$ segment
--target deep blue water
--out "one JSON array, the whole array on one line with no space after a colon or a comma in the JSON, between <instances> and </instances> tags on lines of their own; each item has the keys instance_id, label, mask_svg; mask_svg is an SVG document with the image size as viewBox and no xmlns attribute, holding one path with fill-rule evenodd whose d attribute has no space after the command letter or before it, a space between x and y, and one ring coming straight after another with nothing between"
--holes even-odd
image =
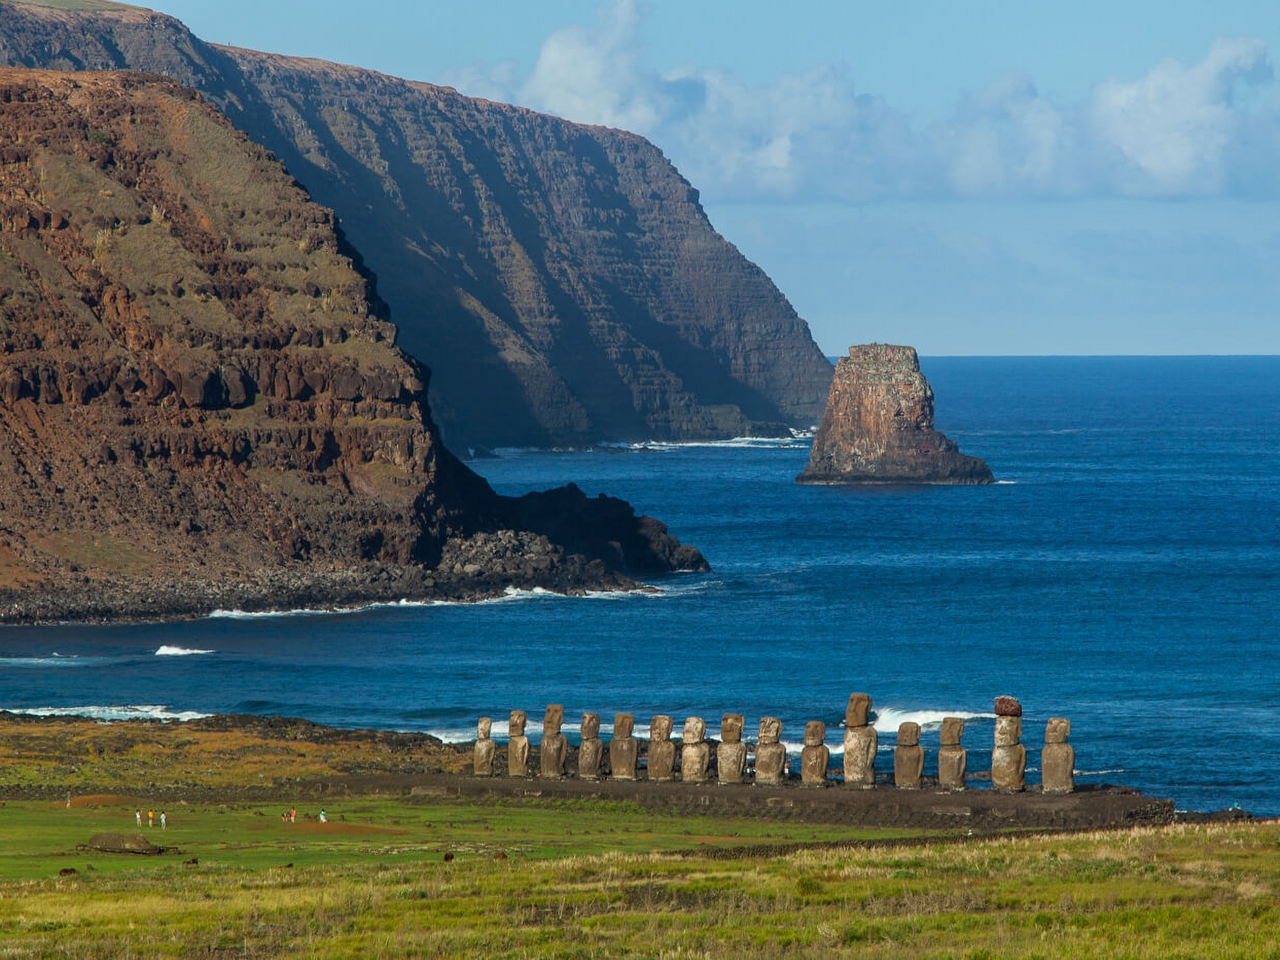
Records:
<instances>
[{"instance_id":1,"label":"deep blue water","mask_svg":"<svg viewBox=\"0 0 1280 960\"><path fill-rule=\"evenodd\" d=\"M658 596L525 597L471 606L387 607L346 614L210 619L184 625L0 630L0 708L138 708L138 713L243 711L301 716L331 724L423 730L470 739L476 718L563 702L571 726L584 710L633 711L642 725L653 712L703 716L714 735L721 712L745 712L752 733L763 713L784 719L784 740L799 742L805 720L826 720L834 747L849 692L871 693L885 750L900 719L966 715L971 770L990 759L992 697L1005 692L1021 698L1032 783L1047 717L1069 717L1081 782L1127 783L1195 810L1237 803L1260 814L1280 815L1280 375L1280 358L1264 358L927 358L921 363L937 395L939 428L989 462L1001 483L991 487L804 488L792 482L807 461L807 445L750 443L582 453L518 452L474 464L501 492L516 493L573 480L586 490L625 497L704 551L715 571L663 580ZM158 654L163 646L212 652L181 656ZM926 727L925 748L937 747L937 728Z\"/></svg>"}]
</instances>

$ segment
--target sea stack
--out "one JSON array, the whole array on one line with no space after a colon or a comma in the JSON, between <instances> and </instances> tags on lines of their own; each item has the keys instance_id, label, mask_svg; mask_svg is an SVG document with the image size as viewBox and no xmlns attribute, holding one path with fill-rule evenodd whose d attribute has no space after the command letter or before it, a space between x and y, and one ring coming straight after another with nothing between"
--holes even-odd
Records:
<instances>
[{"instance_id":1,"label":"sea stack","mask_svg":"<svg viewBox=\"0 0 1280 960\"><path fill-rule=\"evenodd\" d=\"M899 483L986 484L994 482L991 470L982 459L961 454L956 443L934 429L934 400L932 390L921 372L914 347L875 343L850 347L848 356L837 363L822 423L815 438L809 463L796 481L803 483Z\"/></svg>"}]
</instances>

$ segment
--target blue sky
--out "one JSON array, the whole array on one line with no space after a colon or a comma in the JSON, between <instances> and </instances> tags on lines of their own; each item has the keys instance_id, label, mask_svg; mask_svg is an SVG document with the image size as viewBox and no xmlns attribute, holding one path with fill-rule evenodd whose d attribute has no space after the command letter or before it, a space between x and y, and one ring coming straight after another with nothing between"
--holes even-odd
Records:
<instances>
[{"instance_id":1,"label":"blue sky","mask_svg":"<svg viewBox=\"0 0 1280 960\"><path fill-rule=\"evenodd\" d=\"M914 344L922 354L1280 353L1280 94L1271 54L1280 47L1280 6L1243 0L1198 4L1080 0L1056 5L1007 2L876 4L819 0L789 6L756 0L637 0L435 3L400 0L158 0L150 5L182 19L206 40L352 63L590 122L633 129L655 141L699 189L713 224L779 283L829 355L870 339Z\"/></svg>"}]
</instances>

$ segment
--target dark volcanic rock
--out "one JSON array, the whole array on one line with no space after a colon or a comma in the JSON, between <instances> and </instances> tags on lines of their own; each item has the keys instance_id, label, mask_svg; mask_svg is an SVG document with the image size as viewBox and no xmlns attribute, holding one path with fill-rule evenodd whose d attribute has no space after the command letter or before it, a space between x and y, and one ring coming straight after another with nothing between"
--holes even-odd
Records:
<instances>
[{"instance_id":1,"label":"dark volcanic rock","mask_svg":"<svg viewBox=\"0 0 1280 960\"><path fill-rule=\"evenodd\" d=\"M621 501L556 490L530 502L503 499L444 448L426 407L427 369L394 345L395 332L344 249L331 212L314 204L276 160L191 91L165 78L127 73L68 74L0 68L0 621L189 617L219 608L315 607L409 597L479 598L518 585L565 591L635 586L628 574L706 567L701 557Z\"/></svg>"},{"instance_id":2,"label":"dark volcanic rock","mask_svg":"<svg viewBox=\"0 0 1280 960\"><path fill-rule=\"evenodd\" d=\"M276 153L319 202L335 209L390 307L406 349L433 366L432 398L435 414L453 447L583 445L605 440L722 438L812 426L820 415L832 372L805 325L768 277L711 227L694 190L654 145L633 134L563 120L364 70L207 44L171 17L117 5L86 11L58 10L2 0L0 64L74 70L135 69L165 74L200 91L253 139ZM207 370L183 394L222 390Z\"/></svg>"},{"instance_id":3,"label":"dark volcanic rock","mask_svg":"<svg viewBox=\"0 0 1280 960\"><path fill-rule=\"evenodd\" d=\"M981 459L961 454L956 444L934 429L934 394L920 371L916 350L908 346L873 344L850 347L849 356L838 361L822 423L814 441L809 464L797 479L803 483L921 483L984 484L993 482L992 472Z\"/></svg>"}]
</instances>

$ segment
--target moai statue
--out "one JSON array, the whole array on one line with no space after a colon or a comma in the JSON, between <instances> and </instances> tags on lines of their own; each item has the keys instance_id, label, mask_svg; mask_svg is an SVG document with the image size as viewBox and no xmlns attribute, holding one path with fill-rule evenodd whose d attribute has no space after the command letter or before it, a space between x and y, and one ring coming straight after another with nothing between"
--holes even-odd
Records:
<instances>
[{"instance_id":1,"label":"moai statue","mask_svg":"<svg viewBox=\"0 0 1280 960\"><path fill-rule=\"evenodd\" d=\"M638 741L632 737L634 718L631 713L616 713L614 723L614 734L608 748L612 779L635 780L638 754Z\"/></svg>"},{"instance_id":2,"label":"moai statue","mask_svg":"<svg viewBox=\"0 0 1280 960\"><path fill-rule=\"evenodd\" d=\"M1026 751L1024 746L1020 744L1021 718L1014 716L998 716L996 721L995 744L992 754L991 778L994 789L1001 792L1019 792L1025 788Z\"/></svg>"},{"instance_id":3,"label":"moai statue","mask_svg":"<svg viewBox=\"0 0 1280 960\"><path fill-rule=\"evenodd\" d=\"M827 772L831 753L825 744L826 726L822 721L812 721L805 724L804 745L801 756L802 783L807 786L825 786L827 782Z\"/></svg>"},{"instance_id":4,"label":"moai statue","mask_svg":"<svg viewBox=\"0 0 1280 960\"><path fill-rule=\"evenodd\" d=\"M763 717L760 722L758 743L756 748L755 781L759 784L778 784L783 782L785 778L787 755L786 748L780 742L782 727L780 719L773 717Z\"/></svg>"},{"instance_id":5,"label":"moai statue","mask_svg":"<svg viewBox=\"0 0 1280 960\"><path fill-rule=\"evenodd\" d=\"M964 722L962 718L948 717L943 720L941 731L941 745L938 756L938 770L939 788L946 790L964 790L967 767L967 752L960 744L964 729Z\"/></svg>"},{"instance_id":6,"label":"moai statue","mask_svg":"<svg viewBox=\"0 0 1280 960\"><path fill-rule=\"evenodd\" d=\"M1050 718L1047 724L1045 734L1045 744L1041 757L1042 788L1045 793L1068 793L1074 791L1074 748L1067 743L1070 732L1070 720L1065 718Z\"/></svg>"},{"instance_id":7,"label":"moai statue","mask_svg":"<svg viewBox=\"0 0 1280 960\"><path fill-rule=\"evenodd\" d=\"M527 717L526 710L513 710L510 714L509 720L508 765L508 775L514 777L528 777L529 739L524 734Z\"/></svg>"},{"instance_id":8,"label":"moai statue","mask_svg":"<svg viewBox=\"0 0 1280 960\"><path fill-rule=\"evenodd\" d=\"M654 715L651 720L650 728L651 732L648 748L648 775L651 780L668 781L674 779L675 757L675 745L670 739L673 726L673 719L667 715Z\"/></svg>"},{"instance_id":9,"label":"moai statue","mask_svg":"<svg viewBox=\"0 0 1280 960\"><path fill-rule=\"evenodd\" d=\"M872 700L868 694L855 693L850 696L846 712L844 742L844 782L846 787L866 789L873 788L875 781L875 760L878 744L877 732L869 723Z\"/></svg>"},{"instance_id":10,"label":"moai statue","mask_svg":"<svg viewBox=\"0 0 1280 960\"><path fill-rule=\"evenodd\" d=\"M563 705L553 704L547 706L544 716L544 729L540 747L541 774L544 778L558 779L564 776L568 744L567 739L561 731L564 712Z\"/></svg>"},{"instance_id":11,"label":"moai statue","mask_svg":"<svg viewBox=\"0 0 1280 960\"><path fill-rule=\"evenodd\" d=\"M473 768L475 776L493 776L496 751L496 745L491 736L492 720L488 717L483 717L478 720L477 733L477 739L474 750Z\"/></svg>"},{"instance_id":12,"label":"moai statue","mask_svg":"<svg viewBox=\"0 0 1280 960\"><path fill-rule=\"evenodd\" d=\"M900 789L918 789L920 785L924 761L924 751L920 744L920 727L918 723L907 721L899 725L897 743L894 752L894 770L895 786Z\"/></svg>"},{"instance_id":13,"label":"moai statue","mask_svg":"<svg viewBox=\"0 0 1280 960\"><path fill-rule=\"evenodd\" d=\"M706 725L702 719L697 717L687 717L683 729L683 742L681 766L681 779L685 782L700 782L707 780L710 755L710 747L705 740Z\"/></svg>"},{"instance_id":14,"label":"moai statue","mask_svg":"<svg viewBox=\"0 0 1280 960\"><path fill-rule=\"evenodd\" d=\"M600 718L598 713L584 712L581 723L581 742L578 755L578 776L584 779L599 779L604 750L603 744L599 738Z\"/></svg>"},{"instance_id":15,"label":"moai statue","mask_svg":"<svg viewBox=\"0 0 1280 960\"><path fill-rule=\"evenodd\" d=\"M745 721L743 714L723 714L721 729L721 742L717 748L718 779L720 783L740 783L744 780L747 751L747 746L741 739Z\"/></svg>"}]
</instances>

